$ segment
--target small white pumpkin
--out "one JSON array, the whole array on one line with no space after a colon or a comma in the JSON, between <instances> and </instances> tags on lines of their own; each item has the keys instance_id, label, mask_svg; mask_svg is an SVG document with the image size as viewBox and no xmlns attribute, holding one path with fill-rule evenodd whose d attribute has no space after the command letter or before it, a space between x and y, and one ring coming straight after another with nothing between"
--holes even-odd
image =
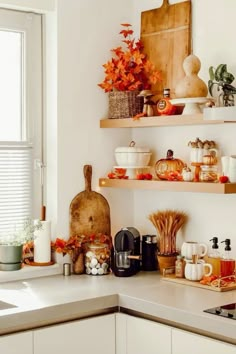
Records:
<instances>
[{"instance_id":1,"label":"small white pumpkin","mask_svg":"<svg viewBox=\"0 0 236 354\"><path fill-rule=\"evenodd\" d=\"M186 167L183 168L182 173L183 180L187 182L193 181L194 177L194 175L190 168L186 166Z\"/></svg>"}]
</instances>

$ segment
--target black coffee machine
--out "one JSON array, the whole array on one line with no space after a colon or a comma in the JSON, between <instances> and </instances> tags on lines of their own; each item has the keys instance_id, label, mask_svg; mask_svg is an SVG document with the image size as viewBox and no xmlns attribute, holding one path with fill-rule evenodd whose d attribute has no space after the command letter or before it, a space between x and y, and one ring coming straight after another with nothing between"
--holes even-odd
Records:
<instances>
[{"instance_id":1,"label":"black coffee machine","mask_svg":"<svg viewBox=\"0 0 236 354\"><path fill-rule=\"evenodd\" d=\"M140 235L138 230L132 227L122 228L114 237L114 246L112 254L112 270L115 276L122 277L128 277L133 275L137 273L140 269Z\"/></svg>"}]
</instances>

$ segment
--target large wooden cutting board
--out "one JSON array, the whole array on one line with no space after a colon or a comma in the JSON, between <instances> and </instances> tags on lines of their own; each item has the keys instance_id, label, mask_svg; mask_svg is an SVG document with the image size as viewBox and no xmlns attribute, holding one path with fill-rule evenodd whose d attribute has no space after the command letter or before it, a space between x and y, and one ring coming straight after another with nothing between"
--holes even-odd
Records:
<instances>
[{"instance_id":1,"label":"large wooden cutting board","mask_svg":"<svg viewBox=\"0 0 236 354\"><path fill-rule=\"evenodd\" d=\"M163 80L161 84L159 83L152 87L152 90L157 93L157 97L162 96L163 88L171 88L171 97L175 98L175 87L178 81L183 78L185 74L182 67L184 59L191 53L191 0L169 5L168 0L163 0L162 7L142 12L141 15L141 40L144 45L144 51L150 60L155 64L156 68L161 71Z\"/></svg>"},{"instance_id":2,"label":"large wooden cutting board","mask_svg":"<svg viewBox=\"0 0 236 354\"><path fill-rule=\"evenodd\" d=\"M92 170L92 165L85 165L84 168L85 186L85 190L77 194L72 201L70 205L70 236L80 235L84 235L89 236L93 234L102 234L110 236L111 231L110 222L110 208L108 203L104 196L96 192L91 190Z\"/></svg>"}]
</instances>

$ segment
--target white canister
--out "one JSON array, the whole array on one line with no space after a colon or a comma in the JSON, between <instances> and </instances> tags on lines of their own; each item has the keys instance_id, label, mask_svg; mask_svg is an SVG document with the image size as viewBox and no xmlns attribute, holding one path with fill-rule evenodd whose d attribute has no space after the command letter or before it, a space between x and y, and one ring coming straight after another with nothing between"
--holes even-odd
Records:
<instances>
[{"instance_id":1,"label":"white canister","mask_svg":"<svg viewBox=\"0 0 236 354\"><path fill-rule=\"evenodd\" d=\"M197 255L199 259L200 258L204 257L207 253L207 245L203 243L199 243L191 241L187 242L185 242L182 244L181 251L181 255L185 257L188 260L192 260L192 256L195 255Z\"/></svg>"},{"instance_id":2,"label":"white canister","mask_svg":"<svg viewBox=\"0 0 236 354\"><path fill-rule=\"evenodd\" d=\"M200 262L197 263L187 262L185 268L185 278L192 281L198 281L202 279L204 275L205 276L210 276L212 273L212 265L208 263ZM208 268L208 273L207 271Z\"/></svg>"},{"instance_id":3,"label":"white canister","mask_svg":"<svg viewBox=\"0 0 236 354\"><path fill-rule=\"evenodd\" d=\"M34 250L34 262L39 263L47 263L51 261L51 221L41 221L42 225L42 229L35 231Z\"/></svg>"}]
</instances>

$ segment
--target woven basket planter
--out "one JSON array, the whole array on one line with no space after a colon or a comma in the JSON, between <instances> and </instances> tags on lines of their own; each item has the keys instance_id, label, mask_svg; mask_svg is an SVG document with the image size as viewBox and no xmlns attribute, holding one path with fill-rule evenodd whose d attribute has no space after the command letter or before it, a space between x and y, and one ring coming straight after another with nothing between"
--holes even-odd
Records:
<instances>
[{"instance_id":1,"label":"woven basket planter","mask_svg":"<svg viewBox=\"0 0 236 354\"><path fill-rule=\"evenodd\" d=\"M142 112L143 108L143 97L138 97L139 92L137 91L116 91L114 92L109 92L109 118L129 118L134 116Z\"/></svg>"}]
</instances>

